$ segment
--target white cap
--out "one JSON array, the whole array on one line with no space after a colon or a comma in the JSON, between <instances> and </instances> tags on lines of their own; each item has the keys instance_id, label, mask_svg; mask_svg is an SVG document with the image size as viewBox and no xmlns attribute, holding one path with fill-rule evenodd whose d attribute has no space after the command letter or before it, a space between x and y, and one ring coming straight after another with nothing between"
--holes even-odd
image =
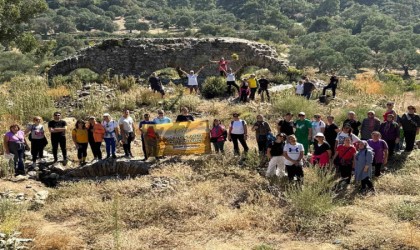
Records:
<instances>
[{"instance_id":1,"label":"white cap","mask_svg":"<svg viewBox=\"0 0 420 250\"><path fill-rule=\"evenodd\" d=\"M323 133L322 132L318 132L315 136L316 137L325 137Z\"/></svg>"},{"instance_id":2,"label":"white cap","mask_svg":"<svg viewBox=\"0 0 420 250\"><path fill-rule=\"evenodd\" d=\"M104 116L108 117L111 115L108 113L104 113L103 116L106 117Z\"/></svg>"},{"instance_id":3,"label":"white cap","mask_svg":"<svg viewBox=\"0 0 420 250\"><path fill-rule=\"evenodd\" d=\"M301 115L306 116L305 112L299 112L298 116L299 115Z\"/></svg>"}]
</instances>

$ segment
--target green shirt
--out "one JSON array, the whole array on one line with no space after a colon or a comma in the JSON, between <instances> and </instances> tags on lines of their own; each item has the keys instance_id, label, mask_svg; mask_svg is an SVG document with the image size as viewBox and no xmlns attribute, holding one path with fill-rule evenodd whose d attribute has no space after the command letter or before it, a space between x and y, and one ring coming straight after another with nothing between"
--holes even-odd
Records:
<instances>
[{"instance_id":1,"label":"green shirt","mask_svg":"<svg viewBox=\"0 0 420 250\"><path fill-rule=\"evenodd\" d=\"M310 120L306 119L302 120L297 120L295 121L295 125L296 129L295 134L297 138L308 138L309 134L309 128L312 128L312 124Z\"/></svg>"}]
</instances>

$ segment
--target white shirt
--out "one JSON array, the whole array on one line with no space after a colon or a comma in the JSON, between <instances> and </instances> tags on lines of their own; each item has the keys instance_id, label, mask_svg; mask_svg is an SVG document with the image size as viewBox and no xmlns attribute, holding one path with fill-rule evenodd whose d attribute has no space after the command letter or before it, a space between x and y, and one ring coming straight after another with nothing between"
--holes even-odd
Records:
<instances>
[{"instance_id":1,"label":"white shirt","mask_svg":"<svg viewBox=\"0 0 420 250\"><path fill-rule=\"evenodd\" d=\"M246 125L246 123L245 121L240 119L241 120L231 122L231 126L232 130L231 129L231 134L243 134L245 133L244 129L244 125Z\"/></svg>"},{"instance_id":2,"label":"white shirt","mask_svg":"<svg viewBox=\"0 0 420 250\"><path fill-rule=\"evenodd\" d=\"M102 121L101 125L104 127L105 131L104 139L105 138L114 138L115 136L115 129L118 128L118 125L116 121L112 120L108 122L104 121Z\"/></svg>"},{"instance_id":3,"label":"white shirt","mask_svg":"<svg viewBox=\"0 0 420 250\"><path fill-rule=\"evenodd\" d=\"M226 79L228 81L235 81L235 74L233 73L228 73Z\"/></svg>"},{"instance_id":4,"label":"white shirt","mask_svg":"<svg viewBox=\"0 0 420 250\"><path fill-rule=\"evenodd\" d=\"M349 137L348 133L340 132L337 134L336 141L338 141L337 146L338 147L339 145L343 145L344 143L344 139ZM360 140L356 135L352 134L350 135L352 135L351 140L351 144L353 144L360 141Z\"/></svg>"},{"instance_id":5,"label":"white shirt","mask_svg":"<svg viewBox=\"0 0 420 250\"><path fill-rule=\"evenodd\" d=\"M133 131L133 124L134 122L132 118L130 117L124 118L126 117L121 117L118 123L120 126L122 123L123 127L123 130L128 133L134 132Z\"/></svg>"},{"instance_id":6,"label":"white shirt","mask_svg":"<svg viewBox=\"0 0 420 250\"><path fill-rule=\"evenodd\" d=\"M304 89L304 85L302 84L297 84L296 89L296 94L303 94Z\"/></svg>"},{"instance_id":7,"label":"white shirt","mask_svg":"<svg viewBox=\"0 0 420 250\"><path fill-rule=\"evenodd\" d=\"M186 85L192 86L196 86L198 85L197 76L198 75L192 74L193 75L189 74L187 75L188 79L188 84Z\"/></svg>"},{"instance_id":8,"label":"white shirt","mask_svg":"<svg viewBox=\"0 0 420 250\"><path fill-rule=\"evenodd\" d=\"M315 139L316 134L323 131L321 131L321 128L325 128L326 126L326 125L321 119L318 123L318 121L313 121L312 124L312 131L313 139Z\"/></svg>"},{"instance_id":9,"label":"white shirt","mask_svg":"<svg viewBox=\"0 0 420 250\"><path fill-rule=\"evenodd\" d=\"M295 144L297 145L292 145L288 143L284 146L284 154L287 154L288 157L293 160L297 160L302 152L304 152L304 148L302 144L298 143ZM285 158L284 162L285 164L286 165L293 165L293 162L290 161Z\"/></svg>"}]
</instances>

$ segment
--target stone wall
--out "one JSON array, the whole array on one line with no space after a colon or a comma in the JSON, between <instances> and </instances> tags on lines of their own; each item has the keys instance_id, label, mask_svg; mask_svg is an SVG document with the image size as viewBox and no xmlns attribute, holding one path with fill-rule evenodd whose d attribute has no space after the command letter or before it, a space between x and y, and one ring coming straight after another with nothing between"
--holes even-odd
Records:
<instances>
[{"instance_id":1,"label":"stone wall","mask_svg":"<svg viewBox=\"0 0 420 250\"><path fill-rule=\"evenodd\" d=\"M180 67L185 71L194 70L198 70L202 66L206 66L200 75L204 77L217 74L217 65L208 61L211 60L219 60L221 56L231 61L231 54L236 53L240 59L236 61L232 60L231 66L234 70L242 65L250 66L252 65L268 69L273 72L281 72L287 69L287 62L279 60L276 51L271 47L267 45L242 39L230 38L208 38L204 39L190 38L157 38L155 39L115 39L105 40L100 44L81 50L74 56L61 61L52 66L49 70L48 74L50 78L59 75L65 75L79 68L88 68L97 73L101 74L106 73L108 69L111 74L140 76L145 77L149 76L153 71L169 67L175 68Z\"/></svg>"}]
</instances>

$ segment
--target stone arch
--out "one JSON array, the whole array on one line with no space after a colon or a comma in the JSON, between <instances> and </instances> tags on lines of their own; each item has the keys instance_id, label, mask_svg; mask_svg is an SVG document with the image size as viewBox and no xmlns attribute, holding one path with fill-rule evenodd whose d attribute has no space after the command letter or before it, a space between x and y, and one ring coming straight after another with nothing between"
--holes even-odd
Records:
<instances>
[{"instance_id":1,"label":"stone arch","mask_svg":"<svg viewBox=\"0 0 420 250\"><path fill-rule=\"evenodd\" d=\"M230 38L207 38L203 39L193 38L156 38L154 39L115 39L105 40L99 44L79 51L75 56L62 60L51 67L48 72L50 79L57 75L65 75L78 68L88 68L97 73L103 74L109 71L112 75L116 74L129 76L130 75L142 77L146 77L156 70L169 67L175 68L180 67L185 70L195 69L196 70L202 65L206 66L201 73L202 77L217 74L217 65L208 61L211 60L217 60L221 57L229 58L234 52L238 57L239 61L232 61L233 66L248 65L255 65L263 68L267 68L271 71L276 72L284 72L287 68L287 62L279 60L275 49L265 44L250 41L242 39Z\"/></svg>"}]
</instances>

